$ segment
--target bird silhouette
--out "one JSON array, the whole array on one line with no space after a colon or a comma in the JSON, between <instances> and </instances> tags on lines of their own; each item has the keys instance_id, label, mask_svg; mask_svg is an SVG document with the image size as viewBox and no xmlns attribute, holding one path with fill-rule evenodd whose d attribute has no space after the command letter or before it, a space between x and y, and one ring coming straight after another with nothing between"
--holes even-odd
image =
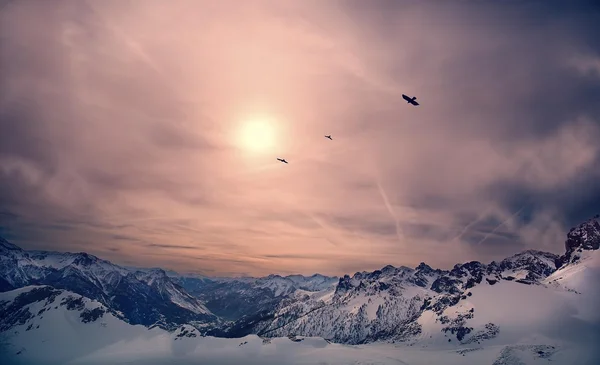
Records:
<instances>
[{"instance_id":1,"label":"bird silhouette","mask_svg":"<svg viewBox=\"0 0 600 365\"><path fill-rule=\"evenodd\" d=\"M403 94L402 95L403 99L407 101L407 103L411 104L415 106L421 105L416 101L417 97L416 96L412 97L408 97L407 95Z\"/></svg>"}]
</instances>

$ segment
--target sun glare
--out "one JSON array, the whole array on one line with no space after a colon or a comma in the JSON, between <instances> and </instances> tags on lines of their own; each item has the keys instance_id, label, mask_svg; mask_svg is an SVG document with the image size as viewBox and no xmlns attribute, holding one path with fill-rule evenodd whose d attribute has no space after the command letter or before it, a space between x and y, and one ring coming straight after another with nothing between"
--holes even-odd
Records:
<instances>
[{"instance_id":1,"label":"sun glare","mask_svg":"<svg viewBox=\"0 0 600 365\"><path fill-rule=\"evenodd\" d=\"M252 119L249 119L242 122L238 131L237 142L239 147L247 152L258 153L273 152L276 140L275 126L274 123L266 118L256 118Z\"/></svg>"}]
</instances>

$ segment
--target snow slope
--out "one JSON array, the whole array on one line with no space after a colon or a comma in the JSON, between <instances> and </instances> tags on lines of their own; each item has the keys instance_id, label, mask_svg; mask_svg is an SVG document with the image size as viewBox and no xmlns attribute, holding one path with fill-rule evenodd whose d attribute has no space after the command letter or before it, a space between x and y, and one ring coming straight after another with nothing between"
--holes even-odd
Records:
<instances>
[{"instance_id":1,"label":"snow slope","mask_svg":"<svg viewBox=\"0 0 600 365\"><path fill-rule=\"evenodd\" d=\"M26 252L0 239L0 333L0 363L45 364L153 363L266 364L463 364L526 365L542 363L600 365L600 316L598 306L600 302L600 222L595 218L568 232L564 256L537 251L525 251L498 262L484 264L475 261L456 265L450 270L436 270L423 263L414 268L388 266L372 272L359 272L336 279L315 275L311 277L270 275L264 278L221 279L178 277L159 269L131 270L122 273L91 255ZM204 303L230 322L210 323L197 321L189 313L204 312ZM10 287L25 279L46 286ZM146 327L132 325L131 317L145 323ZM237 339L202 337L203 333ZM68 293L72 286L78 294Z\"/></svg>"},{"instance_id":2,"label":"snow slope","mask_svg":"<svg viewBox=\"0 0 600 365\"><path fill-rule=\"evenodd\" d=\"M145 326L128 324L117 317L119 313L112 313L100 303L70 292L45 286L30 286L0 294L0 312L12 305L18 307L17 311L12 307L12 317L4 316L0 321L0 364L63 364L75 358L89 353L124 339L147 336L162 331L158 329L148 330ZM14 323L16 317L20 318ZM87 323L85 318L87 313Z\"/></svg>"},{"instance_id":3,"label":"snow slope","mask_svg":"<svg viewBox=\"0 0 600 365\"><path fill-rule=\"evenodd\" d=\"M489 364L494 365L534 365L548 363L559 365L590 365L597 364L589 352L561 339L550 339L539 335L513 342L508 339L484 346L474 345L458 347L447 346L443 343L423 345L425 343L396 345L380 343L356 346L335 344L321 338L296 336L292 337L264 338L252 335L236 339L202 337L193 327L186 325L171 333L158 328L148 329L142 326L128 324L97 302L63 290L57 290L47 286L31 286L0 294L1 311L12 305L20 308L20 319L16 321L4 316L0 322L3 330L0 334L0 364L35 365L157 364L195 364L230 365L234 364L279 365L293 364L378 365L398 364L419 365ZM485 291L475 295L484 297Z\"/></svg>"},{"instance_id":4,"label":"snow slope","mask_svg":"<svg viewBox=\"0 0 600 365\"><path fill-rule=\"evenodd\" d=\"M539 347L538 351L560 354L569 353L570 363L600 363L600 352L597 348L600 338L600 317L598 307L600 296L600 251L583 251L581 260L561 268L542 281L541 285L532 284L528 285L508 280L499 281L492 285L478 285L469 290L471 294L457 303L444 309L440 315L431 310L425 310L418 320L422 331L413 343L418 346L450 349L468 347L499 347L513 349L505 351L504 355L508 364L517 363L508 361L534 345Z\"/></svg>"},{"instance_id":5,"label":"snow slope","mask_svg":"<svg viewBox=\"0 0 600 365\"><path fill-rule=\"evenodd\" d=\"M600 323L600 250L582 250L573 256L574 261L562 267L544 280L545 284L558 290L563 292L564 296L570 298L577 311L574 317L591 322Z\"/></svg>"},{"instance_id":6,"label":"snow slope","mask_svg":"<svg viewBox=\"0 0 600 365\"><path fill-rule=\"evenodd\" d=\"M598 267L600 251L582 251L580 259L563 267L543 281L541 285L520 283L510 280L500 280L492 284L487 281L468 289L469 295L452 305L423 310L416 321L420 330L397 344L378 342L354 346L331 343L319 337L289 337L263 338L253 335L235 339L204 337L193 327L185 325L171 333L155 327L151 329L121 321L119 313L114 313L100 303L66 291L44 286L33 286L0 293L0 363L5 364L179 364L356 364L450 365L455 364L526 365L550 364L567 365L596 365L600 363L600 354L596 349L600 336L598 317L592 315L598 293ZM360 296L349 295L343 310L357 314L365 304L381 305L381 292L374 292L365 303ZM325 291L305 294L315 300L331 304L337 294ZM427 289L400 282L405 288L407 297L414 297ZM459 341L457 335L459 328L470 328ZM370 318L370 310L363 310L364 318ZM349 294L337 292L338 297Z\"/></svg>"}]
</instances>

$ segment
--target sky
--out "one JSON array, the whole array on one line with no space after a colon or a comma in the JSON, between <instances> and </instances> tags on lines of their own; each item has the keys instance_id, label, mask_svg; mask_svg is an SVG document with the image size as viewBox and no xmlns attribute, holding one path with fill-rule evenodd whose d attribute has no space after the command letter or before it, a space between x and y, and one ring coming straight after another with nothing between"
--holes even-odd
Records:
<instances>
[{"instance_id":1,"label":"sky","mask_svg":"<svg viewBox=\"0 0 600 365\"><path fill-rule=\"evenodd\" d=\"M122 265L165 268L214 276L314 273L337 275L387 266L416 266L421 262L447 269L460 262L498 260L529 248L562 254L568 229L600 212L600 19L600 6L591 1L527 1L429 2L376 0L312 1L94 0L2 1L0 11L0 235L25 249L87 252ZM401 95L417 96L417 108L406 103Z\"/></svg>"}]
</instances>

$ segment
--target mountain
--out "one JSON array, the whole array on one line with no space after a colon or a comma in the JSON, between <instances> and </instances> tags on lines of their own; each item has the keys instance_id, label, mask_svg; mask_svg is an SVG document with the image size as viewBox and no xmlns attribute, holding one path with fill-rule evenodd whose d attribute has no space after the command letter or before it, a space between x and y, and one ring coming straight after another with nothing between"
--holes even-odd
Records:
<instances>
[{"instance_id":1,"label":"mountain","mask_svg":"<svg viewBox=\"0 0 600 365\"><path fill-rule=\"evenodd\" d=\"M125 319L133 324L141 324L147 326L156 325L166 328L173 327L183 323L196 322L205 324L218 322L218 318L214 315L199 301L170 279L163 270L157 269L149 271L132 271L85 253L65 253L38 251L26 251L2 239L0 249L0 290L5 291L31 285L48 285L57 289L65 289L98 301L108 307L122 313Z\"/></svg>"},{"instance_id":2,"label":"mountain","mask_svg":"<svg viewBox=\"0 0 600 365\"><path fill-rule=\"evenodd\" d=\"M45 286L28 286L0 294L0 363L17 365L100 364L212 364L216 365L235 364L364 364L456 365L460 364L531 365L549 362L559 365L595 365L600 358L595 348L598 338L597 327L586 328L573 319L568 307L562 307L578 295L571 291L549 290L540 285L532 287L507 280L493 285L477 285L469 302L446 313L448 318L438 321L426 310L417 320L422 329L410 342L396 344L370 343L359 347L337 344L323 338L294 335L270 338L251 335L235 339L205 337L193 326L183 325L169 332L157 327L148 328L123 322L121 314L113 311L96 301L68 291ZM581 262L560 269L555 274L563 280L555 289L567 283L583 283L586 270L594 270L590 261L595 261L595 270L599 267L597 253L586 252ZM452 326L459 319L481 329L467 341L449 341ZM502 306L489 304L503 297ZM569 294L558 301L557 293ZM572 270L582 264L586 265L584 270ZM529 294L530 289L535 287L536 295ZM549 336L549 329L554 329L554 336Z\"/></svg>"},{"instance_id":3,"label":"mountain","mask_svg":"<svg viewBox=\"0 0 600 365\"><path fill-rule=\"evenodd\" d=\"M63 364L74 358L85 355L128 337L144 336L153 333L165 332L157 327L150 330L141 325L131 325L124 321L123 313L112 310L99 302L69 291L43 285L41 286L27 286L0 294L0 364Z\"/></svg>"},{"instance_id":4,"label":"mountain","mask_svg":"<svg viewBox=\"0 0 600 365\"><path fill-rule=\"evenodd\" d=\"M361 365L372 364L386 365L397 364L423 365L440 364L448 365L481 364L508 365L520 364L530 365L548 362L559 365L594 365L588 353L561 344L549 345L540 344L533 341L501 346L454 348L414 346L392 346L384 344L363 344L360 348L332 343L322 338L298 336L267 338L251 335L236 339L202 337L194 327L185 324L170 332L156 327L148 330L145 326L128 324L115 313L98 302L68 291L55 289L47 286L29 286L0 294L0 326L2 333L0 340L0 363L19 365L49 365L70 364L74 365L125 364L155 365L168 363L225 365L230 364L269 365L304 364ZM8 312L20 314L16 317L4 315Z\"/></svg>"},{"instance_id":5,"label":"mountain","mask_svg":"<svg viewBox=\"0 0 600 365\"><path fill-rule=\"evenodd\" d=\"M312 293L299 292L293 297L284 299L271 313L261 313L253 319L243 318L226 330L224 335L238 336L253 333L271 336L284 336L292 334L324 337L336 342L358 344L380 340L403 341L418 333L417 320L425 309L441 314L446 308L454 306L471 295L471 289L479 285L494 285L500 281L513 281L519 285L540 285L542 280L556 270L555 262L559 256L538 251L526 251L497 262L486 265L476 262L455 265L451 271L435 270L423 262L415 268L387 266L373 272L357 272L352 277L346 275L340 279L335 287Z\"/></svg>"},{"instance_id":6,"label":"mountain","mask_svg":"<svg viewBox=\"0 0 600 365\"><path fill-rule=\"evenodd\" d=\"M65 289L98 301L110 308L123 313L124 319L131 323L172 329L184 323L192 323L199 328L218 327L224 321L236 320L244 316L274 307L284 298L299 290L317 290L335 285L338 279L317 274L309 277L294 275L286 277L271 275L261 278L209 278L192 275L185 275L157 268L140 268L119 266L86 253L65 253L41 251L26 251L0 237L0 292L31 285L48 285L58 289Z\"/></svg>"},{"instance_id":7,"label":"mountain","mask_svg":"<svg viewBox=\"0 0 600 365\"><path fill-rule=\"evenodd\" d=\"M484 264L475 261L457 265L451 270L439 270L422 263L415 268L387 266L373 272L360 272L342 277L334 288L311 293L298 292L292 297L282 300L275 308L242 318L210 333L218 336L237 337L255 333L264 336L282 336L295 335L324 337L338 343L361 344L377 341L406 342L421 341L425 333L437 342L441 333L445 340L463 344L486 341L499 336L500 328L495 313L501 313L494 304L509 302L518 307L517 311L526 312L536 308L535 300L547 300L557 312L562 304L576 309L597 325L594 308L583 304L598 303L597 268L600 227L597 217L572 229L567 236L565 255L560 257L552 253L530 250L519 253L501 261ZM505 313L510 317L520 317L515 314ZM573 279L568 273L576 273ZM507 299L516 295L512 302ZM508 327L517 325L509 322Z\"/></svg>"},{"instance_id":8,"label":"mountain","mask_svg":"<svg viewBox=\"0 0 600 365\"><path fill-rule=\"evenodd\" d=\"M243 337L259 353L260 341L281 343L283 337L293 343L307 341L328 349L334 343L366 346L370 349L385 343L401 346L408 355L409 349L467 356L475 363L491 363L495 365L526 364L545 359L567 364L596 364L600 356L596 345L600 338L600 311L596 310L600 299L600 220L597 216L568 231L564 254L560 256L541 251L529 250L486 264L475 261L459 264L448 270L435 269L423 262L414 268L389 266L370 272L363 271L337 278L315 275L308 277L271 275L261 278L210 278L152 269L125 268L84 253L65 253L26 251L4 240L0 240L0 283L4 289L0 296L0 334L10 346L38 341L30 336L46 325L38 320L46 319L50 309L66 312L51 318L75 325L86 324L85 331L92 331L100 343L106 340L84 321L101 313L138 341L147 327L164 347L164 341L184 340L192 347L205 340L199 338L222 337L220 346ZM62 306L55 303L57 297L67 301ZM120 351L128 352L122 345L112 344ZM38 343L35 351L44 347ZM246 346L243 340L238 347Z\"/></svg>"},{"instance_id":9,"label":"mountain","mask_svg":"<svg viewBox=\"0 0 600 365\"><path fill-rule=\"evenodd\" d=\"M181 277L176 278L177 282L191 294L202 300L210 311L226 320L237 320L243 317L264 311L273 309L284 299L299 291L307 291L312 292L335 287L338 278L315 274L309 277L298 275L292 275L284 277L277 275L271 275L261 278L210 278Z\"/></svg>"},{"instance_id":10,"label":"mountain","mask_svg":"<svg viewBox=\"0 0 600 365\"><path fill-rule=\"evenodd\" d=\"M580 258L579 254L586 250L598 250L600 247L600 215L597 215L576 227L574 227L568 232L566 241L565 242L565 254L558 259L557 263L560 266L569 263L575 262Z\"/></svg>"},{"instance_id":11,"label":"mountain","mask_svg":"<svg viewBox=\"0 0 600 365\"><path fill-rule=\"evenodd\" d=\"M250 335L235 339L204 337L194 326L182 325L169 332L157 327L149 328L124 322L121 315L98 302L71 292L46 286L28 286L0 294L0 363L20 365L97 364L212 364L216 365L235 364L363 364L456 365L460 364L531 365L549 362L558 365L595 365L600 359L596 346L598 339L597 282L600 265L598 251L583 251L580 260L560 268L540 283L534 285L520 284L513 280L502 280L493 285L486 284L473 286L468 299L445 309L441 318L432 311L424 310L416 321L420 329L407 341L392 345L380 342L354 346L336 344L327 339L294 335L272 338ZM472 328L474 334L457 342L453 337L463 328ZM596 316L578 318L583 303L588 303L589 313ZM586 296L595 292L597 297Z\"/></svg>"}]
</instances>

